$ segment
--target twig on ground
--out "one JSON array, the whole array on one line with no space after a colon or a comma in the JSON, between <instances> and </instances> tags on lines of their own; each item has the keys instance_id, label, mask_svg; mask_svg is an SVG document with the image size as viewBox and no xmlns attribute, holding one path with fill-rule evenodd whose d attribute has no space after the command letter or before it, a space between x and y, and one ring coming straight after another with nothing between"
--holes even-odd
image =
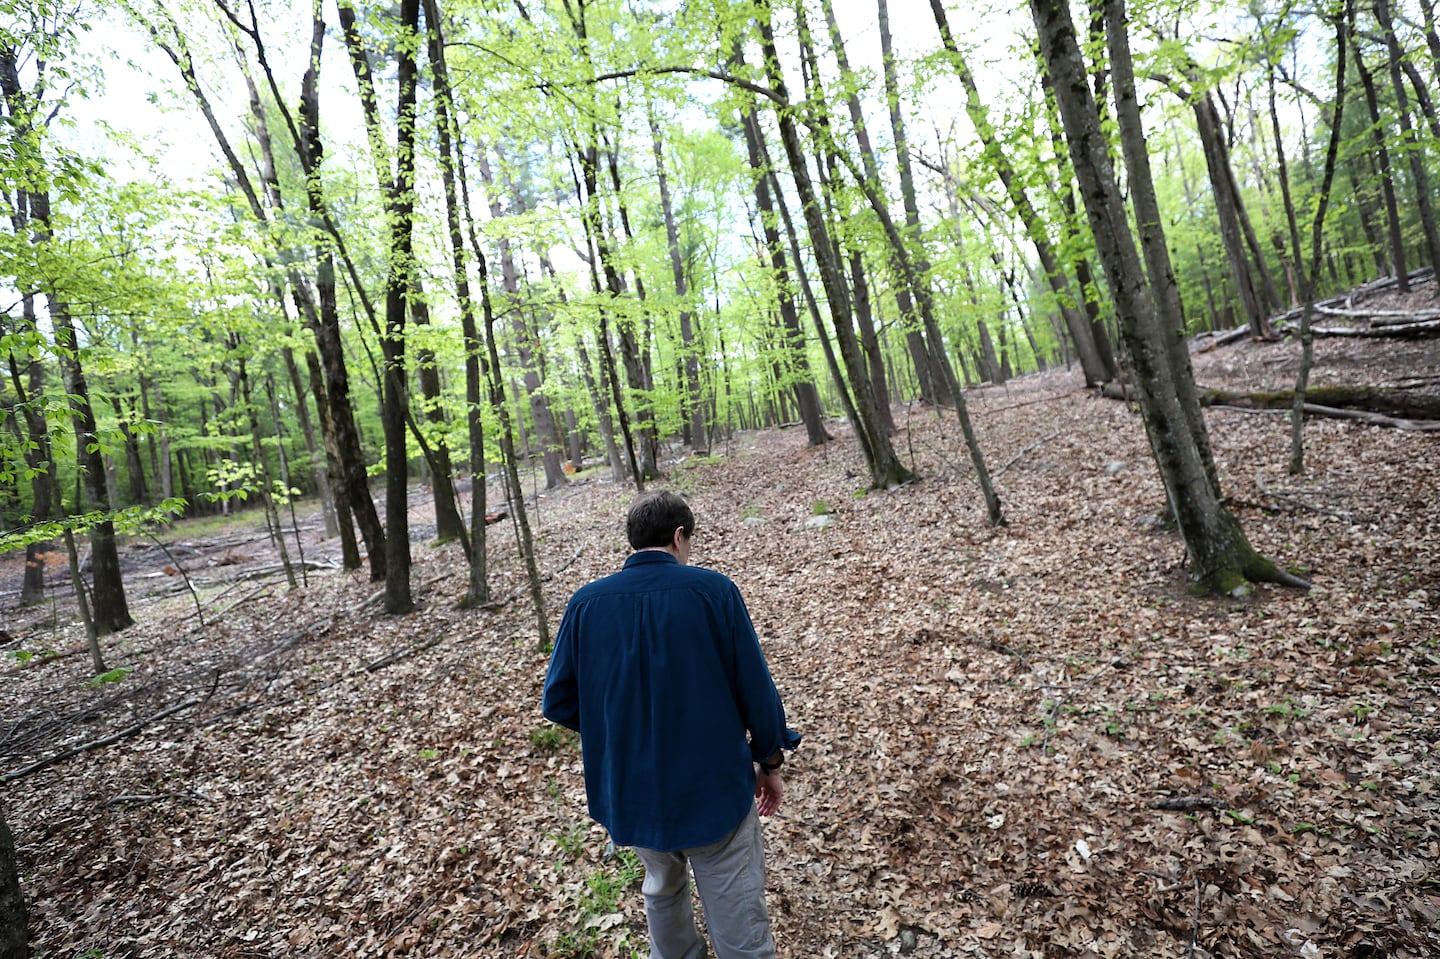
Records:
<instances>
[{"instance_id":1,"label":"twig on ground","mask_svg":"<svg viewBox=\"0 0 1440 959\"><path fill-rule=\"evenodd\" d=\"M385 938L380 945L381 950L403 929L408 926L411 922L435 901L437 897L433 893L400 921Z\"/></svg>"},{"instance_id":2,"label":"twig on ground","mask_svg":"<svg viewBox=\"0 0 1440 959\"><path fill-rule=\"evenodd\" d=\"M1196 953L1200 931L1200 920L1202 884L1198 876L1194 878L1195 892L1194 906L1192 916L1192 935L1187 950L1187 959L1193 959Z\"/></svg>"},{"instance_id":3,"label":"twig on ground","mask_svg":"<svg viewBox=\"0 0 1440 959\"><path fill-rule=\"evenodd\" d=\"M157 794L146 794L124 795L118 796L106 801L105 808L112 808L117 806L153 802L169 799L196 799L211 803L215 802L214 798L196 789L190 789L182 791Z\"/></svg>"},{"instance_id":4,"label":"twig on ground","mask_svg":"<svg viewBox=\"0 0 1440 959\"><path fill-rule=\"evenodd\" d=\"M206 696L195 696L159 712L114 734L72 748L18 770L0 776L0 783L9 783L89 751L116 743L141 731L152 724L203 702L210 697Z\"/></svg>"},{"instance_id":5,"label":"twig on ground","mask_svg":"<svg viewBox=\"0 0 1440 959\"><path fill-rule=\"evenodd\" d=\"M1023 448L1005 464L992 474L995 479L1003 474L1012 466L1032 451L1050 440L1055 438L1062 434L1063 430L1057 430Z\"/></svg>"},{"instance_id":6,"label":"twig on ground","mask_svg":"<svg viewBox=\"0 0 1440 959\"><path fill-rule=\"evenodd\" d=\"M1193 811L1199 809L1207 809L1224 810L1230 808L1227 802L1218 798L1206 797L1175 797L1150 802L1146 805L1151 809L1169 811Z\"/></svg>"},{"instance_id":7,"label":"twig on ground","mask_svg":"<svg viewBox=\"0 0 1440 959\"><path fill-rule=\"evenodd\" d=\"M447 638L446 633L440 632L422 644L413 645L404 649L395 651L373 662L366 664L362 670L366 672L376 672L437 645Z\"/></svg>"}]
</instances>

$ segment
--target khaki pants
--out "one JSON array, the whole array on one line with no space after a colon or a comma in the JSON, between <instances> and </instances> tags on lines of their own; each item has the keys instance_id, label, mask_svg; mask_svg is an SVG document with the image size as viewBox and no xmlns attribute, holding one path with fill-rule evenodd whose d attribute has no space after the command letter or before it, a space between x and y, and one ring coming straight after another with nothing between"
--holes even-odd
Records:
<instances>
[{"instance_id":1,"label":"khaki pants","mask_svg":"<svg viewBox=\"0 0 1440 959\"><path fill-rule=\"evenodd\" d=\"M643 886L651 948L651 959L701 959L707 954L694 920L687 865L693 869L704 912L707 928L718 959L774 959L775 948L764 897L763 847L757 812L753 806L744 821L728 836L714 844L675 852L662 852L636 847L635 852L646 868Z\"/></svg>"}]
</instances>

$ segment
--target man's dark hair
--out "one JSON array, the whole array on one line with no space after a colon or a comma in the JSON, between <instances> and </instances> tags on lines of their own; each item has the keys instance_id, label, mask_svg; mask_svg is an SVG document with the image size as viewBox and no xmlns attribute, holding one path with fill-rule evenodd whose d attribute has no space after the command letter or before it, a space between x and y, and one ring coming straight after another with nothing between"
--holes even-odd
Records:
<instances>
[{"instance_id":1,"label":"man's dark hair","mask_svg":"<svg viewBox=\"0 0 1440 959\"><path fill-rule=\"evenodd\" d=\"M687 539L693 536L695 525L693 513L682 497L670 491L657 491L641 495L629 508L626 520L627 539L634 550L670 546L676 528L683 528Z\"/></svg>"}]
</instances>

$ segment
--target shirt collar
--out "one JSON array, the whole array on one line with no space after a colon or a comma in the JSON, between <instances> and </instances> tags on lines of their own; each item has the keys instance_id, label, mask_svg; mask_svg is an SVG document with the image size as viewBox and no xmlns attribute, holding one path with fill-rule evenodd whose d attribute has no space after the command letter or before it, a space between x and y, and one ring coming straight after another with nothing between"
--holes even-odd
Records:
<instances>
[{"instance_id":1,"label":"shirt collar","mask_svg":"<svg viewBox=\"0 0 1440 959\"><path fill-rule=\"evenodd\" d=\"M628 569L634 566L664 563L678 565L678 559L667 551L650 549L633 552L626 558L623 568Z\"/></svg>"}]
</instances>

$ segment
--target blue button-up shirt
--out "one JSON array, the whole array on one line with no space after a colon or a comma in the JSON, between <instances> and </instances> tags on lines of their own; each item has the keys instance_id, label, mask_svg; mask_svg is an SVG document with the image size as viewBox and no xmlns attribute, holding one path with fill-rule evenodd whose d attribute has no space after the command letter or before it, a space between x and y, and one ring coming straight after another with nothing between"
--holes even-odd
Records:
<instances>
[{"instance_id":1,"label":"blue button-up shirt","mask_svg":"<svg viewBox=\"0 0 1440 959\"><path fill-rule=\"evenodd\" d=\"M720 573L680 564L668 551L644 550L628 556L622 571L584 586L572 595L558 630L542 697L545 717L580 733L590 816L608 829L615 844L669 851L707 845L726 837L749 813L756 785L752 761L771 758L779 748L794 749L801 737L786 726L785 714L747 610L735 584Z\"/></svg>"}]
</instances>

